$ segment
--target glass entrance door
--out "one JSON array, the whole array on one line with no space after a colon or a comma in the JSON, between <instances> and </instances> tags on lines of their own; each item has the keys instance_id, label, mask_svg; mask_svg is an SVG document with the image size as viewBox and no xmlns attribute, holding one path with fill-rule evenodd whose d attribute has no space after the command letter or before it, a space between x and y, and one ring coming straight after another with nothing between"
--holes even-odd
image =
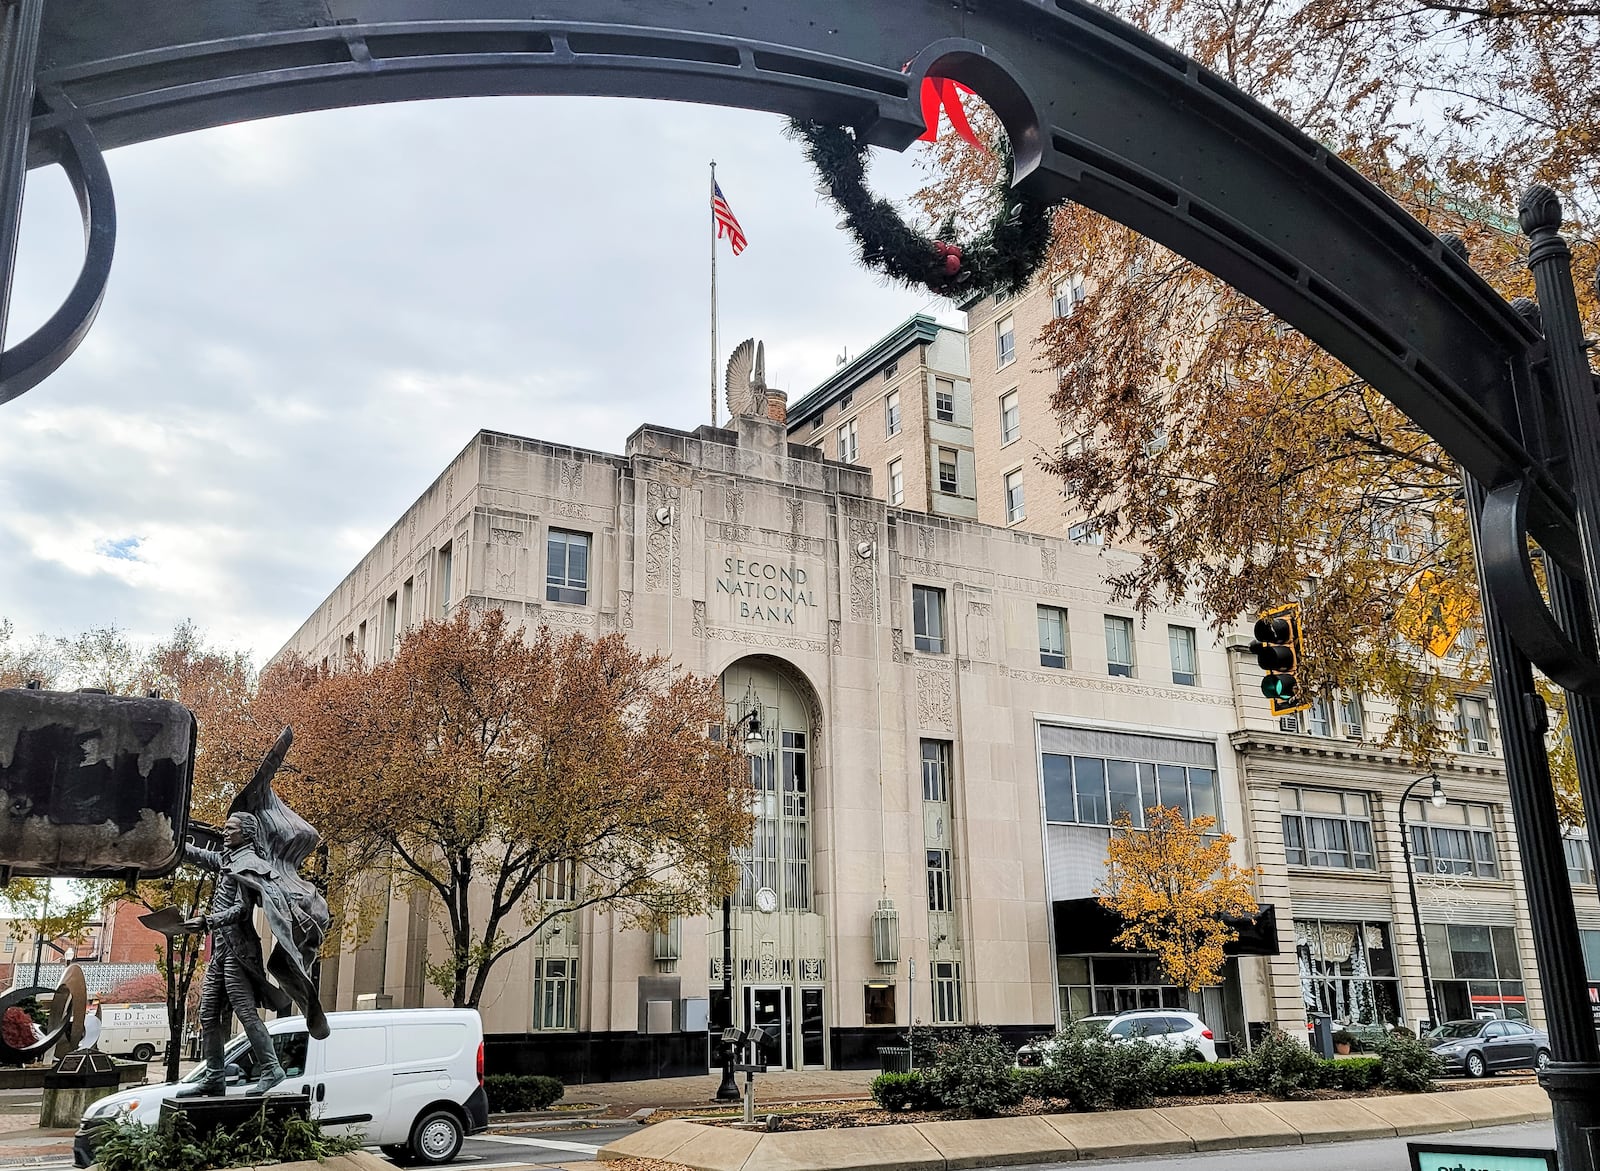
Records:
<instances>
[{"instance_id":1,"label":"glass entrance door","mask_svg":"<svg viewBox=\"0 0 1600 1171\"><path fill-rule=\"evenodd\" d=\"M789 1009L789 989L778 987L746 987L746 1018L750 1027L764 1028L769 1034L775 1033L778 1039L778 1056L774 1064L780 1068L790 1068Z\"/></svg>"},{"instance_id":2,"label":"glass entrance door","mask_svg":"<svg viewBox=\"0 0 1600 1171\"><path fill-rule=\"evenodd\" d=\"M802 988L801 993L801 1067L818 1068L825 1066L824 1029L822 988Z\"/></svg>"}]
</instances>

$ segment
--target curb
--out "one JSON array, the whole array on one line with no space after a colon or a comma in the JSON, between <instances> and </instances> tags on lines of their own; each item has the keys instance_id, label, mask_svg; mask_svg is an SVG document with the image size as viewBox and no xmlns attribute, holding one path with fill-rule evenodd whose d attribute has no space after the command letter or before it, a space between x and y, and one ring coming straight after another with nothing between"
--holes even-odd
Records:
<instances>
[{"instance_id":1,"label":"curb","mask_svg":"<svg viewBox=\"0 0 1600 1171\"><path fill-rule=\"evenodd\" d=\"M597 1159L607 1162L633 1157L680 1164L695 1171L962 1171L972 1168L1309 1144L1345 1140L1385 1138L1522 1123L1551 1117L1550 1099L1538 1085L1515 1085L1423 1094L1301 1102L1248 1103L900 1124L766 1134L671 1119L602 1147Z\"/></svg>"}]
</instances>

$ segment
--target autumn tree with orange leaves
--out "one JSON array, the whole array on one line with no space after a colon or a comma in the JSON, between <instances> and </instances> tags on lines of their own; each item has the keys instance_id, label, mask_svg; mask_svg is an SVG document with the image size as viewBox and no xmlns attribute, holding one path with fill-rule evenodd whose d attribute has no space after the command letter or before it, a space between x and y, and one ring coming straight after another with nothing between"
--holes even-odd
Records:
<instances>
[{"instance_id":1,"label":"autumn tree with orange leaves","mask_svg":"<svg viewBox=\"0 0 1600 1171\"><path fill-rule=\"evenodd\" d=\"M1438 616L1459 613L1470 631L1479 621L1476 581L1457 467L1426 433L1320 348L1191 262L1078 205L1059 208L1041 283L1083 279L1086 297L1034 340L1033 367L1058 373L1052 425L1035 422L1036 459L1060 480L1069 511L1098 525L1106 540L1138 550L1138 563L1110 579L1118 597L1145 609L1179 597L1202 608L1219 630L1275 604L1302 598L1307 654L1301 678L1314 692L1365 691L1395 704L1387 742L1419 763L1451 747L1452 729L1433 713L1448 712L1454 689L1486 679L1486 657L1464 640L1453 660L1393 653L1396 617L1419 614L1406 637L1420 648L1440 633ZM1581 308L1591 334L1600 324L1591 282L1600 252L1590 230L1600 212L1600 9L1570 0L1525 4L1510 0L1263 0L1249 4L1204 5L1166 0L1105 0L1103 7L1184 51L1333 150L1435 232L1462 236L1477 270L1508 298L1533 292L1514 210L1525 186L1542 181L1560 192L1567 207ZM928 216L984 217L998 158L945 134L925 158L931 176L918 201ZM991 137L1000 131L991 114L975 107L973 122ZM1564 817L1582 816L1571 792L1562 794Z\"/></svg>"},{"instance_id":2,"label":"autumn tree with orange leaves","mask_svg":"<svg viewBox=\"0 0 1600 1171\"><path fill-rule=\"evenodd\" d=\"M462 611L447 621L431 621L405 635L393 659L324 673L304 662L278 663L264 672L256 714L294 727L296 741L278 788L326 836L339 872L384 871L400 891L425 890L444 932L443 954L429 955L428 978L457 1006L477 1006L493 968L555 917L583 907L608 907L639 926L704 909L733 883L730 851L748 841L751 826L745 773L738 753L712 735L725 716L718 683L684 672L659 655L643 655L618 634L595 639L513 627L501 611ZM541 876L562 876L562 883L540 883Z\"/></svg>"},{"instance_id":3,"label":"autumn tree with orange leaves","mask_svg":"<svg viewBox=\"0 0 1600 1171\"><path fill-rule=\"evenodd\" d=\"M1239 936L1224 920L1257 914L1258 905L1251 891L1260 871L1236 866L1230 858L1233 835L1213 833L1217 819L1203 816L1188 820L1178 808L1152 807L1146 814L1147 829L1135 829L1125 812L1114 824L1107 855L1107 877L1096 892L1100 904L1121 917L1127 925L1113 940L1127 950L1153 953L1167 980L1192 992L1221 981L1226 945Z\"/></svg>"}]
</instances>

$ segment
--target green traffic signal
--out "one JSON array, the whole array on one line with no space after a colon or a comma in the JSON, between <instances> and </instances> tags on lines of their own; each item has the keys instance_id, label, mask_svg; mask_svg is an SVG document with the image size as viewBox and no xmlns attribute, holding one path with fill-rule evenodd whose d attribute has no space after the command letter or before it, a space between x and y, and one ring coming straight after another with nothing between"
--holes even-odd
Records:
<instances>
[{"instance_id":1,"label":"green traffic signal","mask_svg":"<svg viewBox=\"0 0 1600 1171\"><path fill-rule=\"evenodd\" d=\"M1284 674L1269 674L1262 679L1261 688L1263 695L1270 699L1279 700L1286 700L1294 698L1296 691L1296 681L1294 675Z\"/></svg>"},{"instance_id":2,"label":"green traffic signal","mask_svg":"<svg viewBox=\"0 0 1600 1171\"><path fill-rule=\"evenodd\" d=\"M1262 694L1272 702L1272 710L1275 715L1287 710L1295 710L1294 702L1298 692L1298 683L1295 675L1301 655L1298 607L1283 607L1280 612L1258 620L1254 627L1255 640L1248 644L1261 669L1267 673L1261 683Z\"/></svg>"}]
</instances>

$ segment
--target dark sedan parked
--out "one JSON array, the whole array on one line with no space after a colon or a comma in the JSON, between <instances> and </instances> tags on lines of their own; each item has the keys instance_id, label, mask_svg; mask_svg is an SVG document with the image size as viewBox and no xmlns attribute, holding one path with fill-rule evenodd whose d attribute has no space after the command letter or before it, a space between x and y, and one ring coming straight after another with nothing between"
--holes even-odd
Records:
<instances>
[{"instance_id":1,"label":"dark sedan parked","mask_svg":"<svg viewBox=\"0 0 1600 1171\"><path fill-rule=\"evenodd\" d=\"M1437 1056L1445 1062L1450 1071L1477 1078L1499 1070L1524 1068L1543 1069L1550 1059L1548 1034L1517 1021L1498 1019L1448 1021L1427 1034L1425 1041Z\"/></svg>"}]
</instances>

